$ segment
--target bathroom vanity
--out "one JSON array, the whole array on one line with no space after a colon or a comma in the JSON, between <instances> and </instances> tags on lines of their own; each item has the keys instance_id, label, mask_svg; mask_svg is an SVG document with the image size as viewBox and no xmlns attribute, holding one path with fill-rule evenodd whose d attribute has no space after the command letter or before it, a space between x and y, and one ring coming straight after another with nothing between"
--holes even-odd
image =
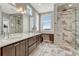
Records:
<instances>
[{"instance_id":1,"label":"bathroom vanity","mask_svg":"<svg viewBox=\"0 0 79 59\"><path fill-rule=\"evenodd\" d=\"M50 43L51 41L53 44L54 40L54 35L52 34L42 33L44 34L38 33L34 33L36 34L30 33L26 34L20 33L12 36L14 36L15 37L10 37L10 38L6 40L0 41L0 56L29 56L36 47L42 42L47 39L47 36ZM46 38L46 39L45 40L45 38Z\"/></svg>"},{"instance_id":2,"label":"bathroom vanity","mask_svg":"<svg viewBox=\"0 0 79 59\"><path fill-rule=\"evenodd\" d=\"M0 44L0 55L3 56L28 56L39 44L43 41L40 33L36 34L31 34L25 35L25 34L21 37L23 38L10 39L12 40L2 42L2 44Z\"/></svg>"}]
</instances>

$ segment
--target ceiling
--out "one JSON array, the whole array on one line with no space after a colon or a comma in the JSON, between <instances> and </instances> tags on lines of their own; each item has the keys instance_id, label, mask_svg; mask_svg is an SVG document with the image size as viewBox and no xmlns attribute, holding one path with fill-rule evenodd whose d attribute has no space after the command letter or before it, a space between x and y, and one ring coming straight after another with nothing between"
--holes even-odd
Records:
<instances>
[{"instance_id":1,"label":"ceiling","mask_svg":"<svg viewBox=\"0 0 79 59\"><path fill-rule=\"evenodd\" d=\"M17 13L15 6L12 5L8 3L0 3L0 9L4 12L9 14L13 14Z\"/></svg>"},{"instance_id":2,"label":"ceiling","mask_svg":"<svg viewBox=\"0 0 79 59\"><path fill-rule=\"evenodd\" d=\"M39 12L37 13L43 13L47 12L54 11L54 4L52 3L30 3L31 6L37 11ZM0 11L2 8L2 11L9 14L13 14L18 13L16 10L15 4L11 3L0 3ZM63 7L64 5L65 7L64 8L75 8L79 8L79 4L77 3L72 4L72 6L70 7L69 6L68 2L67 4L56 4L59 6L60 5L59 9L63 9Z\"/></svg>"},{"instance_id":3,"label":"ceiling","mask_svg":"<svg viewBox=\"0 0 79 59\"><path fill-rule=\"evenodd\" d=\"M54 4L52 3L31 3L32 7L36 9L38 12L39 13L43 13L47 12L54 11Z\"/></svg>"},{"instance_id":4,"label":"ceiling","mask_svg":"<svg viewBox=\"0 0 79 59\"><path fill-rule=\"evenodd\" d=\"M32 7L36 9L38 12L39 13L43 13L47 12L54 11L54 4L52 3L31 3ZM15 4L5 3L4 3L0 3L0 8L1 8L3 12L10 14L14 14L19 12L16 11Z\"/></svg>"}]
</instances>

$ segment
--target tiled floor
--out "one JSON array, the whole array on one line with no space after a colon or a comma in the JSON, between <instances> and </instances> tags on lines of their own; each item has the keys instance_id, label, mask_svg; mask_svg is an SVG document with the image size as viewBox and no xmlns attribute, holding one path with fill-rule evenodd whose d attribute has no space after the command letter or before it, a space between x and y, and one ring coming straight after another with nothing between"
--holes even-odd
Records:
<instances>
[{"instance_id":1,"label":"tiled floor","mask_svg":"<svg viewBox=\"0 0 79 59\"><path fill-rule=\"evenodd\" d=\"M74 56L79 54L78 51L77 51L71 47L69 46L62 45L58 45L46 42L44 42L40 44L30 55L31 56Z\"/></svg>"}]
</instances>

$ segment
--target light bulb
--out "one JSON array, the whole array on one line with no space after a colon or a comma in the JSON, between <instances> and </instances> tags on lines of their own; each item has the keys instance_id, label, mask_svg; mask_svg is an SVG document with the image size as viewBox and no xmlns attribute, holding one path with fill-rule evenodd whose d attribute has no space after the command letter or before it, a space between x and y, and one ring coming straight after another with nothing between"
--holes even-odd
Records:
<instances>
[{"instance_id":1,"label":"light bulb","mask_svg":"<svg viewBox=\"0 0 79 59\"><path fill-rule=\"evenodd\" d=\"M21 7L16 9L18 10L16 11L21 12L23 9Z\"/></svg>"},{"instance_id":2,"label":"light bulb","mask_svg":"<svg viewBox=\"0 0 79 59\"><path fill-rule=\"evenodd\" d=\"M25 10L20 13L25 14L26 14L26 11Z\"/></svg>"},{"instance_id":3,"label":"light bulb","mask_svg":"<svg viewBox=\"0 0 79 59\"><path fill-rule=\"evenodd\" d=\"M24 10L24 13L26 13L26 10Z\"/></svg>"}]
</instances>

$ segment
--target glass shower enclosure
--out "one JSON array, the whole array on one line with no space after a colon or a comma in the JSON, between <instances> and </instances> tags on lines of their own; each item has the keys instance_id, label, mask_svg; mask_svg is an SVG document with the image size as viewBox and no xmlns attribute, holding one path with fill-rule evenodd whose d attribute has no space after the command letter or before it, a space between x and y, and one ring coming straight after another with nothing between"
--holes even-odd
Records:
<instances>
[{"instance_id":1,"label":"glass shower enclosure","mask_svg":"<svg viewBox=\"0 0 79 59\"><path fill-rule=\"evenodd\" d=\"M61 29L58 29L58 33L61 33L61 35L60 35L63 41L64 40L65 41L74 48L78 50L79 48L79 6L78 8L79 4L75 4L73 3L71 7L67 5L69 5L70 4L65 4L61 6L58 7L57 12L57 28L59 28Z\"/></svg>"}]
</instances>

